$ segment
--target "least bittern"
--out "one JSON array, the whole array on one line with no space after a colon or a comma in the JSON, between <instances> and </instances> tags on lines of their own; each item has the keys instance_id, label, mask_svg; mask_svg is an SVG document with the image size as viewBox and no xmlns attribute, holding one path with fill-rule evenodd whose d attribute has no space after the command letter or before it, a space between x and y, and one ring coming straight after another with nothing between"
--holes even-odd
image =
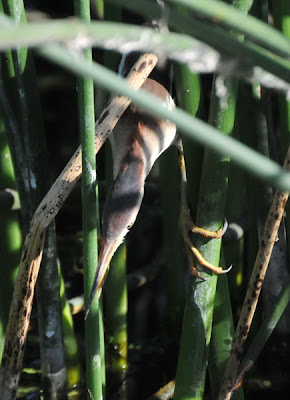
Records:
<instances>
[{"instance_id":1,"label":"least bittern","mask_svg":"<svg viewBox=\"0 0 290 400\"><path fill-rule=\"evenodd\" d=\"M112 256L124 239L137 217L143 198L145 181L153 165L160 155L171 145L176 145L180 152L180 162L182 183L182 201L180 223L182 234L184 239L193 275L200 276L193 263L192 253L198 262L217 273L223 273L229 271L212 265L205 260L193 245L189 237L189 230L207 237L221 239L225 229L221 229L216 232L210 232L195 226L192 222L184 193L186 180L185 166L184 162L181 139L176 131L176 127L173 123L149 115L137 106L131 104L119 121L110 138L113 156L113 165L114 181L107 198L102 217L102 241L98 264L94 282L86 310L87 315L96 292L100 295ZM151 78L147 78L142 88L160 99L166 108L173 109L175 104L169 92L160 82L164 83L163 75L153 70ZM131 64L135 58L131 54L127 59ZM123 70L127 70L127 63L122 61Z\"/></svg>"}]
</instances>

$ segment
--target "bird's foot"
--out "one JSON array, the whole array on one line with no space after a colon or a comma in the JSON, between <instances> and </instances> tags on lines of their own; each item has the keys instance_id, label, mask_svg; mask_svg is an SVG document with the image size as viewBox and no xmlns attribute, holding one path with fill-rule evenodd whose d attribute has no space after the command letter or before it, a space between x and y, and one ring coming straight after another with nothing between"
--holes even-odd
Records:
<instances>
[{"instance_id":1,"label":"bird's foot","mask_svg":"<svg viewBox=\"0 0 290 400\"><path fill-rule=\"evenodd\" d=\"M190 219L190 225L188 226L189 230L193 233L199 234L204 237L209 238L211 238L222 239L222 238L228 227L228 224L226 218L222 227L216 231L210 231L203 228L197 227Z\"/></svg>"},{"instance_id":2,"label":"bird's foot","mask_svg":"<svg viewBox=\"0 0 290 400\"><path fill-rule=\"evenodd\" d=\"M199 264L209 269L218 274L223 274L228 272L231 270L232 266L225 270L208 262L201 254L198 249L194 246L189 236L189 232L196 233L201 235L207 238L212 238L221 239L227 229L228 225L226 219L222 228L216 231L210 231L196 226L192 222L189 209L185 209L181 214L179 222L180 227L182 234L183 239L185 243L187 255L189 262L191 275L201 278L200 274L196 268L194 262L193 256Z\"/></svg>"}]
</instances>

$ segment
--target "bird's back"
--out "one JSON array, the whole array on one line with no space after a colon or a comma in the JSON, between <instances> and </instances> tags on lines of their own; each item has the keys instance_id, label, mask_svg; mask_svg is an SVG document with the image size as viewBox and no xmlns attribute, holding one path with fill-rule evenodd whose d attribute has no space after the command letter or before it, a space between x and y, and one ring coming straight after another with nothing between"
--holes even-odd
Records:
<instances>
[{"instance_id":1,"label":"bird's back","mask_svg":"<svg viewBox=\"0 0 290 400\"><path fill-rule=\"evenodd\" d=\"M156 160L160 155L164 151L176 141L176 128L174 124L169 121L162 120L152 117L147 114L137 106L131 104L119 121L113 132L110 136L110 140L112 148L114 164L114 178L118 175L120 168L124 161L125 157L130 158L138 158L145 164L146 176L147 176ZM165 108L174 109L175 105L173 100L169 93L161 84L154 80L148 78L143 85L142 88L163 101Z\"/></svg>"}]
</instances>

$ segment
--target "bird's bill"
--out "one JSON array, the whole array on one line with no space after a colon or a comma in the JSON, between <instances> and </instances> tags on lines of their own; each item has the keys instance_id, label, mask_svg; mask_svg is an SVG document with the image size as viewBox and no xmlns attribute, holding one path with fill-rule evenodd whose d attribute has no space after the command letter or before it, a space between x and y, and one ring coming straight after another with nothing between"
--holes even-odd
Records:
<instances>
[{"instance_id":1,"label":"bird's bill","mask_svg":"<svg viewBox=\"0 0 290 400\"><path fill-rule=\"evenodd\" d=\"M101 249L98 262L98 265L95 276L89 299L86 307L85 314L85 319L87 318L90 308L96 293L98 293L98 297L100 297L106 276L109 269L110 263L113 256L120 243L120 240L110 241L103 240L102 242Z\"/></svg>"}]
</instances>

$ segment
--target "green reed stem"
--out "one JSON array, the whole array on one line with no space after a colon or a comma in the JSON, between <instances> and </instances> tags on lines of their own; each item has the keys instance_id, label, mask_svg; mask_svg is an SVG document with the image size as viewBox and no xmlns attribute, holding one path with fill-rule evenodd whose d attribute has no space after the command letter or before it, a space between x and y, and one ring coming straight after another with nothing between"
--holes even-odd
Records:
<instances>
[{"instance_id":1,"label":"green reed stem","mask_svg":"<svg viewBox=\"0 0 290 400\"><path fill-rule=\"evenodd\" d=\"M216 293L214 305L214 312L212 334L209 355L209 371L211 383L211 388L212 398L217 398L220 387L220 383L223 377L224 372L229 354L231 349L234 332L234 328L228 282L228 277L224 275L219 277L218 276ZM238 389L233 396L233 400L241 400L244 398L242 389ZM225 263L221 262L221 266Z\"/></svg>"},{"instance_id":2,"label":"green reed stem","mask_svg":"<svg viewBox=\"0 0 290 400\"><path fill-rule=\"evenodd\" d=\"M212 22L218 25L224 26L246 35L247 39L251 39L260 44L265 48L273 51L285 57L289 57L290 53L290 41L282 34L277 30L260 20L250 15L245 15L237 6L237 8L222 1L208 0L205 2L201 2L198 0L168 0L168 3L177 5L181 5L193 11L198 15L208 18ZM249 10L254 0L247 0L245 1L241 1L243 7L247 8Z\"/></svg>"},{"instance_id":3,"label":"green reed stem","mask_svg":"<svg viewBox=\"0 0 290 400\"><path fill-rule=\"evenodd\" d=\"M106 329L108 344L109 344L108 348L109 352L108 356L110 365L111 379L118 389L118 395L120 400L124 400L127 398L126 375L128 368L128 346L127 323L128 301L128 296L126 284L126 246L123 242L116 252L111 262L111 270L107 279L105 293Z\"/></svg>"},{"instance_id":4,"label":"green reed stem","mask_svg":"<svg viewBox=\"0 0 290 400\"><path fill-rule=\"evenodd\" d=\"M207 280L203 282L194 278L190 279L184 317L183 328L181 339L178 367L176 378L175 400L185 399L202 399L203 396L209 344L210 340L217 276L203 271L200 275ZM206 149L204 158L196 221L197 225L210 230L217 230L223 223L223 215L227 182L228 158L219 156ZM205 258L214 265L218 265L221 241L213 239L205 243L199 242L199 249ZM212 94L211 105L211 122L218 121L218 128L228 134L232 131L232 122L226 119L220 107L218 118L212 118L218 113L217 100ZM228 109L234 119L234 108L235 94L228 101Z\"/></svg>"},{"instance_id":5,"label":"green reed stem","mask_svg":"<svg viewBox=\"0 0 290 400\"><path fill-rule=\"evenodd\" d=\"M253 365L263 349L267 341L275 328L285 309L289 303L290 299L290 278L289 276L285 281L278 297L273 303L268 316L263 322L248 349L242 360L241 365L241 370L246 367Z\"/></svg>"},{"instance_id":6,"label":"green reed stem","mask_svg":"<svg viewBox=\"0 0 290 400\"><path fill-rule=\"evenodd\" d=\"M15 210L8 209L2 205L0 209L1 228L0 253L0 268L2 278L0 282L0 357L1 357L4 344L6 327L11 299L19 261L22 239L22 235L18 216ZM15 188L15 179L11 156L7 142L7 139L4 125L0 114L0 190L10 189Z\"/></svg>"},{"instance_id":7,"label":"green reed stem","mask_svg":"<svg viewBox=\"0 0 290 400\"><path fill-rule=\"evenodd\" d=\"M76 339L74 331L74 325L71 310L66 298L65 289L65 285L61 270L59 265L58 269L59 273L60 285L60 293L62 312L62 324L64 336L64 344L65 358L67 374L67 380L68 390L69 390L80 385L81 381L81 368L78 349L78 345Z\"/></svg>"},{"instance_id":8,"label":"green reed stem","mask_svg":"<svg viewBox=\"0 0 290 400\"><path fill-rule=\"evenodd\" d=\"M183 330L181 340L178 367L176 381L175 400L184 399L202 399L203 397L212 327L214 300L216 291L217 275L207 272L200 273L202 277L207 279L203 282L191 277L185 310ZM212 231L218 229L223 223L228 177L229 158L219 156L206 149L204 155L203 166L196 221L197 225ZM214 77L210 107L209 122L226 135L232 134L234 124L238 81L233 79L224 82L227 92L226 99L216 95L216 88L220 77ZM218 265L220 256L220 240L198 240L198 247L205 259L214 265ZM223 364L209 370L212 372L211 381L214 382L218 381L217 375L222 375ZM226 310L231 316L231 308ZM226 350L229 356L229 349L225 349ZM214 384L213 388L218 391ZM222 323L227 323L225 319Z\"/></svg>"},{"instance_id":9,"label":"green reed stem","mask_svg":"<svg viewBox=\"0 0 290 400\"><path fill-rule=\"evenodd\" d=\"M63 339L61 307L60 296L60 284L57 261L56 247L55 224L51 223L48 228L43 256L42 266L39 272L38 281L36 287L36 296L38 304L37 310L39 325L39 333L41 349L41 362L42 384L45 400L65 400L67 396L67 376L66 372Z\"/></svg>"},{"instance_id":10,"label":"green reed stem","mask_svg":"<svg viewBox=\"0 0 290 400\"><path fill-rule=\"evenodd\" d=\"M182 254L179 250L182 245L178 226L180 211L180 179L178 167L178 156L175 148L170 148L160 158L159 162L160 168L160 179L161 199L162 215L163 243L165 251L165 259L166 259L164 275L164 282L166 286L167 316L166 333L171 341L175 340L179 337L182 323L182 312L184 304L184 276L183 259Z\"/></svg>"},{"instance_id":11,"label":"green reed stem","mask_svg":"<svg viewBox=\"0 0 290 400\"><path fill-rule=\"evenodd\" d=\"M107 333L106 338L108 345L107 358L108 356L108 371L110 374L112 385L117 388L118 396L119 400L125 400L127 397L127 386L126 375L128 371L128 336L127 327L128 305L127 276L127 260L126 239L117 250L112 259L110 265L110 271L104 289L105 315L105 328ZM106 193L108 193L113 181L113 163L112 154L108 141L106 144L106 163L105 167L106 179ZM119 59L119 54L108 50L104 55L104 65L112 70L117 70L117 63ZM111 7L105 4L105 18L111 21L121 21L122 17L121 9L117 7ZM106 91L103 95L104 101L109 96Z\"/></svg>"},{"instance_id":12,"label":"green reed stem","mask_svg":"<svg viewBox=\"0 0 290 400\"><path fill-rule=\"evenodd\" d=\"M95 130L94 97L94 90L93 81L88 78L78 78L79 126L80 127L82 151L82 166L83 170L82 179L83 240L84 280L85 304L87 302L94 279L98 256L98 235L97 228L99 224L96 171L95 146L94 134ZM104 395L104 380L102 367L104 362L103 346L104 334L102 328L100 303L96 295L89 314L85 322L86 362L86 382L88 393L88 400L92 397L96 400L102 399ZM87 0L75 0L75 6L76 14L87 22L90 21L90 2ZM84 50L84 58L89 65L92 60L92 54L91 49Z\"/></svg>"},{"instance_id":13,"label":"green reed stem","mask_svg":"<svg viewBox=\"0 0 290 400\"><path fill-rule=\"evenodd\" d=\"M94 4L94 5L96 9L98 18L101 19L105 18L104 17L104 1L106 0L95 0L91 2Z\"/></svg>"},{"instance_id":14,"label":"green reed stem","mask_svg":"<svg viewBox=\"0 0 290 400\"><path fill-rule=\"evenodd\" d=\"M110 265L110 269L104 289L106 330L106 339L109 345L107 354L109 363L109 368L111 375L111 379L118 392L119 400L125 400L127 396L126 374L128 369L128 338L127 327L128 299L126 265L127 266L126 244L124 241L117 250L112 259ZM112 165L113 163L111 149L107 147L106 150L106 192L108 193L113 180L112 171Z\"/></svg>"},{"instance_id":15,"label":"green reed stem","mask_svg":"<svg viewBox=\"0 0 290 400\"><path fill-rule=\"evenodd\" d=\"M18 47L8 54L8 63L2 65L1 99L4 118L9 136L9 142L16 174L17 185L21 200L21 213L24 231L27 231L33 214L37 206L46 193L49 187L49 180L47 176L48 166L44 129L32 53L25 48ZM56 262L56 250L54 225L52 224L48 232L44 253L47 254L46 264L42 263L42 269L40 273L40 281L36 293L39 306L39 315L41 360L42 360L42 376L45 399L64 398L66 389L66 373L64 361L63 339L61 325L60 303L58 274ZM2 2L3 10L15 20L16 24L26 24L25 10L22 0L10 0L6 2ZM52 285L47 285L47 276ZM38 288L42 287L41 294Z\"/></svg>"},{"instance_id":16,"label":"green reed stem","mask_svg":"<svg viewBox=\"0 0 290 400\"><path fill-rule=\"evenodd\" d=\"M203 109L203 103L201 100L202 95L200 77L196 74L192 72L188 66L180 64L174 64L174 73L178 104L181 108L189 113L193 117L198 116L202 119ZM182 139L184 150L188 184L188 195L193 218L195 219L195 216L197 205L203 155L203 147L199 144L191 140L187 135L183 135Z\"/></svg>"},{"instance_id":17,"label":"green reed stem","mask_svg":"<svg viewBox=\"0 0 290 400\"><path fill-rule=\"evenodd\" d=\"M285 97L287 96L281 94L279 97L280 125L281 129L282 156L283 160L286 156L290 140L290 101ZM273 3L274 19L275 26L283 32L286 37L290 38L290 3L286 0L278 0ZM290 256L290 248L289 244L290 232L290 206L289 201L286 206L286 228L288 243L288 260Z\"/></svg>"}]
</instances>

